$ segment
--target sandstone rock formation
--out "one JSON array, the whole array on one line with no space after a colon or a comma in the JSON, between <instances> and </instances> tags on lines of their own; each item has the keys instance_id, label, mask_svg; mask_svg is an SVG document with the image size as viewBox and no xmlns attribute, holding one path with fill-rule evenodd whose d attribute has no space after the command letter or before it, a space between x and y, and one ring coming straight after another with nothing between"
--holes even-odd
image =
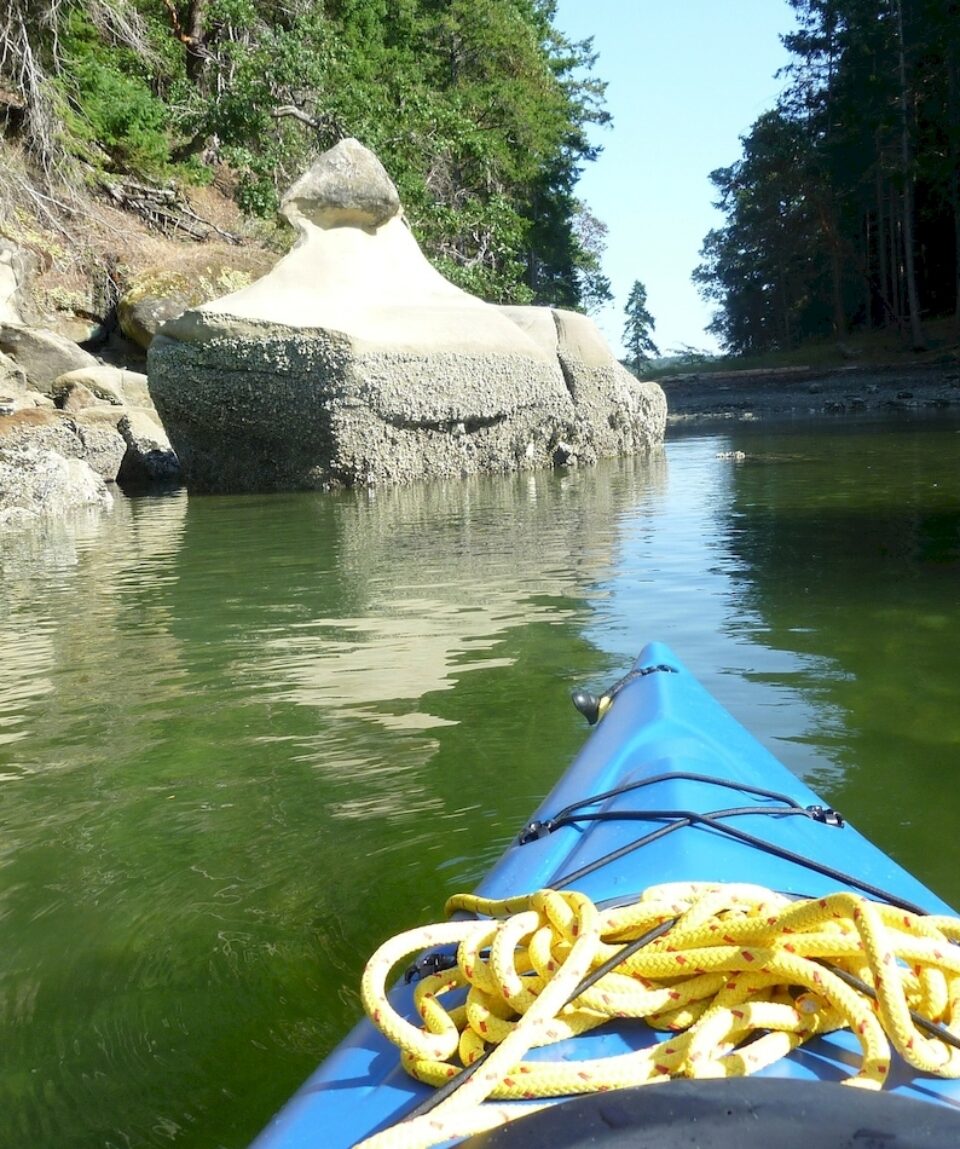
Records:
<instances>
[{"instance_id":1,"label":"sandstone rock formation","mask_svg":"<svg viewBox=\"0 0 960 1149\"><path fill-rule=\"evenodd\" d=\"M294 249L267 275L242 290L187 311L166 323L151 344L147 362L151 393L191 485L200 489L320 488L527 468L647 448L662 439L666 404L657 385L639 382L616 362L587 318L543 309L501 309L474 298L445 280L424 258L403 219L396 190L376 157L354 140L344 140L325 155L284 197L283 212L300 233Z\"/></svg>"},{"instance_id":2,"label":"sandstone rock formation","mask_svg":"<svg viewBox=\"0 0 960 1149\"><path fill-rule=\"evenodd\" d=\"M56 451L65 458L85 461L97 475L108 481L173 482L179 478L179 463L152 404L145 375L96 363L63 374L44 384L44 391L35 391L15 360L0 358L0 447L34 447ZM9 493L0 486L0 507Z\"/></svg>"},{"instance_id":3,"label":"sandstone rock formation","mask_svg":"<svg viewBox=\"0 0 960 1149\"><path fill-rule=\"evenodd\" d=\"M180 466L157 416L144 374L103 364L65 335L45 326L29 296L29 278L35 262L28 252L0 239L0 449L5 461L0 471L0 526L29 522L42 515L58 514L87 502L107 509L113 500L103 497L103 481L168 482L177 480Z\"/></svg>"},{"instance_id":4,"label":"sandstone rock formation","mask_svg":"<svg viewBox=\"0 0 960 1149\"><path fill-rule=\"evenodd\" d=\"M30 313L29 303L24 299L23 291L24 285L34 267L36 260L33 254L4 238L0 238L0 324L12 323L21 324L25 321L24 312Z\"/></svg>"},{"instance_id":5,"label":"sandstone rock formation","mask_svg":"<svg viewBox=\"0 0 960 1149\"><path fill-rule=\"evenodd\" d=\"M101 364L69 341L46 330L11 321L0 325L0 340L11 354L0 353L0 449L5 463L0 469L0 528L21 525L47 515L63 514L77 506L91 504L108 510L113 501L104 496L103 482L168 483L179 479L179 465L153 406L145 375Z\"/></svg>"},{"instance_id":6,"label":"sandstone rock formation","mask_svg":"<svg viewBox=\"0 0 960 1149\"><path fill-rule=\"evenodd\" d=\"M0 323L0 352L14 359L18 366L25 373L29 387L42 394L50 395L50 387L54 380L65 373L97 365L97 360L71 340L52 331L13 323Z\"/></svg>"}]
</instances>

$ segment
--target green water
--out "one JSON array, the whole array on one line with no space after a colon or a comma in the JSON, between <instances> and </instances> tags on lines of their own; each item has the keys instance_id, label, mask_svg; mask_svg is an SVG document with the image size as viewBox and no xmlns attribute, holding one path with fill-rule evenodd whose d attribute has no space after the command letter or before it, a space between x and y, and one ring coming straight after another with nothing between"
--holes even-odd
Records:
<instances>
[{"instance_id":1,"label":"green water","mask_svg":"<svg viewBox=\"0 0 960 1149\"><path fill-rule=\"evenodd\" d=\"M0 1146L242 1148L357 1016L357 980L365 957L385 934L435 915L448 893L475 883L581 743L584 731L566 696L574 685L600 686L624 670L645 640L662 638L727 706L800 775L949 900L960 901L960 424L800 424L779 431L747 426L672 440L663 455L588 470L329 496L121 498L112 514L0 542ZM731 449L748 453L741 463L716 458Z\"/></svg>"}]
</instances>

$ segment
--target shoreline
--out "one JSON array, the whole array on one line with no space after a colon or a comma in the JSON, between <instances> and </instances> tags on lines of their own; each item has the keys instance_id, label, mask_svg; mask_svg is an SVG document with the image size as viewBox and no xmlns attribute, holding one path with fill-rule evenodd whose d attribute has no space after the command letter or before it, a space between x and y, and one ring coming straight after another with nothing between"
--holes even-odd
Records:
<instances>
[{"instance_id":1,"label":"shoreline","mask_svg":"<svg viewBox=\"0 0 960 1149\"><path fill-rule=\"evenodd\" d=\"M960 363L951 362L927 366L880 365L827 368L796 367L681 375L658 380L667 397L667 428L716 424L802 418L834 418L861 414L928 413L952 408L960 411Z\"/></svg>"}]
</instances>

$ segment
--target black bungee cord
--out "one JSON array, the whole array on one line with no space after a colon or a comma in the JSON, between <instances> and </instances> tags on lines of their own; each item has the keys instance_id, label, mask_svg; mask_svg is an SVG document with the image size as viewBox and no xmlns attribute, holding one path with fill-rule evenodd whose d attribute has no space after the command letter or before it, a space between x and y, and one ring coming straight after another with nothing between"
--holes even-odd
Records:
<instances>
[{"instance_id":1,"label":"black bungee cord","mask_svg":"<svg viewBox=\"0 0 960 1149\"><path fill-rule=\"evenodd\" d=\"M723 822L723 818L759 814L774 816L802 815L838 829L844 826L844 819L832 809L816 805L806 807L788 795L743 783L690 772L672 772L655 775L582 800L565 807L553 818L529 823L518 837L518 845L525 845L564 827L587 821L661 821L665 824L559 878L553 885L560 890L603 867L669 834L690 826L702 826L730 837L754 848L817 873L909 912L924 916L929 912L917 904L835 867L822 863ZM580 807L595 805L665 780L681 780L701 782L782 802L782 806L741 807L705 812L674 809L612 811L584 810Z\"/></svg>"}]
</instances>

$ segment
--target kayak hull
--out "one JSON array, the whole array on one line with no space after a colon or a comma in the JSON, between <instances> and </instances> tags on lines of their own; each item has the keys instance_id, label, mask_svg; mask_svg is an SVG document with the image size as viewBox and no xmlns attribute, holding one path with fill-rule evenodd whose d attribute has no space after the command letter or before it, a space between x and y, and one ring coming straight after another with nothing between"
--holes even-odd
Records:
<instances>
[{"instance_id":1,"label":"kayak hull","mask_svg":"<svg viewBox=\"0 0 960 1149\"><path fill-rule=\"evenodd\" d=\"M954 913L949 906L847 823L765 812L783 805L775 800L729 788L729 784L759 787L782 794L801 807L822 807L822 800L757 741L687 671L668 647L654 642L643 650L631 676L572 764L532 817L531 824L549 822L560 810L618 788L637 787L586 807L610 820L576 822L509 848L475 891L484 897L503 898L565 884L569 876L629 847L640 836L667 825L671 819L647 816L649 811L688 812L691 822L577 878L571 886L599 902L629 900L650 886L670 882L712 881L760 884L789 895L817 898L838 889L863 889L840 879L837 870L931 913ZM396 1051L368 1021L362 1021L323 1063L253 1144L255 1149L344 1149L407 1113L429 1093L400 1069ZM762 1072L759 1076L833 1082L849 1077L859 1065L859 1046L850 1033L840 1032L806 1045ZM569 1059L615 1055L650 1045L662 1037L640 1023L604 1028L549 1049L548 1057ZM895 1059L887 1086L893 1093L954 1108L960 1121L960 1083L925 1077ZM413 1017L411 987L398 985L391 995L400 1013ZM697 820L697 816L734 808L741 812L721 820L728 830ZM761 839L782 853L758 849L753 839Z\"/></svg>"}]
</instances>

